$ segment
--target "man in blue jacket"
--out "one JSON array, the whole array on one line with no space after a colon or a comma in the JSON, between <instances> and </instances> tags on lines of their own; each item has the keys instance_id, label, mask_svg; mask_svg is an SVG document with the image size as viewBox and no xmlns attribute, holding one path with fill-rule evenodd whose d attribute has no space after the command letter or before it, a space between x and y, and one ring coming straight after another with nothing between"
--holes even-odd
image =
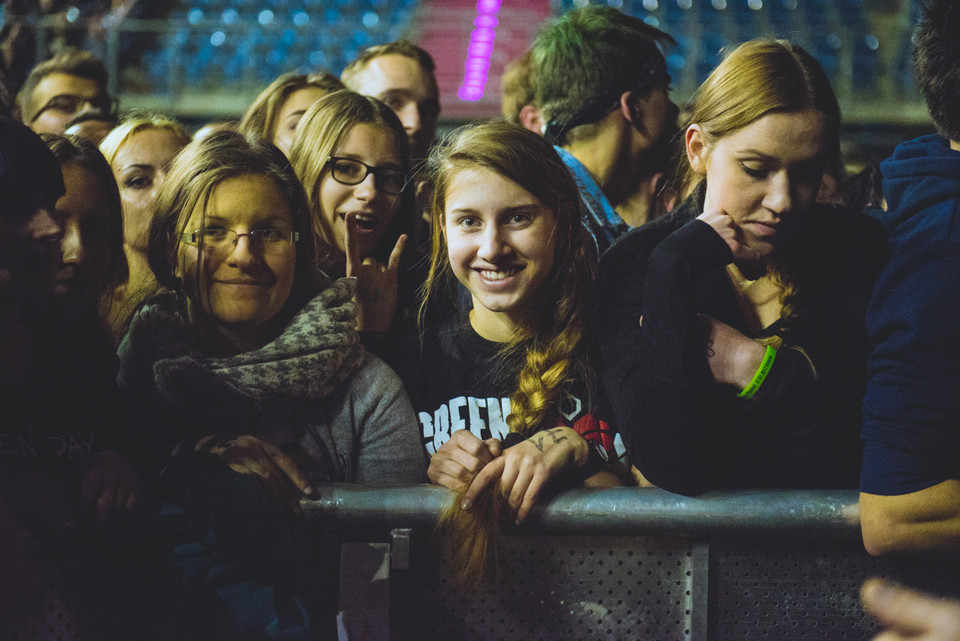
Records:
<instances>
[{"instance_id":1,"label":"man in blue jacket","mask_svg":"<svg viewBox=\"0 0 960 641\"><path fill-rule=\"evenodd\" d=\"M888 210L877 214L890 232L891 258L879 280L866 319L874 348L869 361L869 387L864 401L863 458L860 503L864 544L871 554L933 550L960 551L960 39L960 4L952 0L928 0L914 37L914 63L919 85L939 133L902 143L881 167Z\"/></svg>"}]
</instances>

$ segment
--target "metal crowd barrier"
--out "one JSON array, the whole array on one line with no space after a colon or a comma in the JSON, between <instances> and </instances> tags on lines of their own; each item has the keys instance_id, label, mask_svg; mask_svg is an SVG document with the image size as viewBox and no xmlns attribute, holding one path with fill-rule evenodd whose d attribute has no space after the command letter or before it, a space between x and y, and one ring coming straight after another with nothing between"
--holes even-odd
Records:
<instances>
[{"instance_id":1,"label":"metal crowd barrier","mask_svg":"<svg viewBox=\"0 0 960 641\"><path fill-rule=\"evenodd\" d=\"M940 592L957 592L958 566L941 558L875 559L863 552L856 491L723 491L690 498L655 489L570 489L548 498L521 527L506 527L495 578L476 590L461 590L447 576L434 533L437 516L453 497L446 489L429 486L391 488L332 484L301 506L309 523L333 531L341 546L341 638L504 640L615 639L676 640L821 639L871 639L879 630L859 606L859 588L865 577L881 575Z\"/></svg>"}]
</instances>

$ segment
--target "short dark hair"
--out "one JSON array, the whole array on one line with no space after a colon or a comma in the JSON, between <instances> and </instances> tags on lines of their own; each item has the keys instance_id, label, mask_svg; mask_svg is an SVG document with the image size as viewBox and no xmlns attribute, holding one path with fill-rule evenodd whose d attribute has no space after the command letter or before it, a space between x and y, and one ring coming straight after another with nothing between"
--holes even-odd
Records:
<instances>
[{"instance_id":1,"label":"short dark hair","mask_svg":"<svg viewBox=\"0 0 960 641\"><path fill-rule=\"evenodd\" d=\"M913 35L913 61L918 84L926 102L930 114L939 132L950 140L960 142L960 45L957 40L957 34L960 27L960 6L953 0L927 0L920 3L922 15Z\"/></svg>"},{"instance_id":2,"label":"short dark hair","mask_svg":"<svg viewBox=\"0 0 960 641\"><path fill-rule=\"evenodd\" d=\"M44 78L53 73L63 73L94 81L101 88L103 95L107 96L108 73L103 61L90 52L73 48L68 48L50 59L36 65L31 71L17 95L17 102L20 109L22 121L28 123L32 121L41 105L36 105L33 100L33 93L37 86Z\"/></svg>"},{"instance_id":3,"label":"short dark hair","mask_svg":"<svg viewBox=\"0 0 960 641\"><path fill-rule=\"evenodd\" d=\"M672 37L636 18L607 6L589 5L568 12L544 28L537 36L532 47L532 73L537 105L548 121L572 123L585 111L603 107L620 93L636 89L654 69L656 74L650 77L663 80L644 86L648 89L669 83L664 57L657 43L676 43ZM580 124L596 121L586 120Z\"/></svg>"},{"instance_id":4,"label":"short dark hair","mask_svg":"<svg viewBox=\"0 0 960 641\"><path fill-rule=\"evenodd\" d=\"M348 88L355 90L357 86L356 76L360 74L371 60L383 56L393 54L404 56L412 59L418 63L422 69L435 79L435 72L436 66L432 56L425 50L412 42L402 39L390 43L372 46L366 49L341 72L341 80Z\"/></svg>"}]
</instances>

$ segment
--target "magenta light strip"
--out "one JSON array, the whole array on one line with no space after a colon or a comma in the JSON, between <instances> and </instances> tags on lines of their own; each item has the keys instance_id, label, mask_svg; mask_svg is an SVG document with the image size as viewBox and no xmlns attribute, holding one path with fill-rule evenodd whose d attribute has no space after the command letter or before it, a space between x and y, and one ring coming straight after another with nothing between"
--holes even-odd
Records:
<instances>
[{"instance_id":1,"label":"magenta light strip","mask_svg":"<svg viewBox=\"0 0 960 641\"><path fill-rule=\"evenodd\" d=\"M477 0L477 15L475 19L466 61L464 65L465 71L463 82L457 93L458 97L464 101L477 101L482 98L487 81L493 44L496 34L496 28L499 24L497 14L501 5L501 0Z\"/></svg>"}]
</instances>

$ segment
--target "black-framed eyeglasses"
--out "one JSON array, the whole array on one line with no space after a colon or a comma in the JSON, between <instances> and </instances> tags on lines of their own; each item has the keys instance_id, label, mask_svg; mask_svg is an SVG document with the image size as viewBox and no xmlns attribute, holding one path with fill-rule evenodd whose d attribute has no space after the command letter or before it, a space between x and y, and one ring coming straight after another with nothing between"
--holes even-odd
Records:
<instances>
[{"instance_id":1,"label":"black-framed eyeglasses","mask_svg":"<svg viewBox=\"0 0 960 641\"><path fill-rule=\"evenodd\" d=\"M388 194L399 194L406 187L407 177L406 172L390 167L375 167L354 159L342 157L330 156L327 161L330 166L333 179L344 185L356 185L362 183L371 172L376 178L378 187Z\"/></svg>"},{"instance_id":2,"label":"black-framed eyeglasses","mask_svg":"<svg viewBox=\"0 0 960 641\"><path fill-rule=\"evenodd\" d=\"M55 111L69 116L79 114L83 109L88 104L91 110L101 114L106 118L112 118L116 112L117 101L108 97L104 97L87 98L71 94L60 94L51 98L33 115L30 122L35 122L45 111Z\"/></svg>"},{"instance_id":3,"label":"black-framed eyeglasses","mask_svg":"<svg viewBox=\"0 0 960 641\"><path fill-rule=\"evenodd\" d=\"M205 229L188 232L183 232L181 236L183 242L193 245L199 245L202 240L204 246L214 250L232 250L236 245L240 237L248 237L251 245L255 248L266 252L284 250L300 239L299 232L284 229L274 228L255 229L247 233L239 233L234 230L218 227L209 227Z\"/></svg>"}]
</instances>

